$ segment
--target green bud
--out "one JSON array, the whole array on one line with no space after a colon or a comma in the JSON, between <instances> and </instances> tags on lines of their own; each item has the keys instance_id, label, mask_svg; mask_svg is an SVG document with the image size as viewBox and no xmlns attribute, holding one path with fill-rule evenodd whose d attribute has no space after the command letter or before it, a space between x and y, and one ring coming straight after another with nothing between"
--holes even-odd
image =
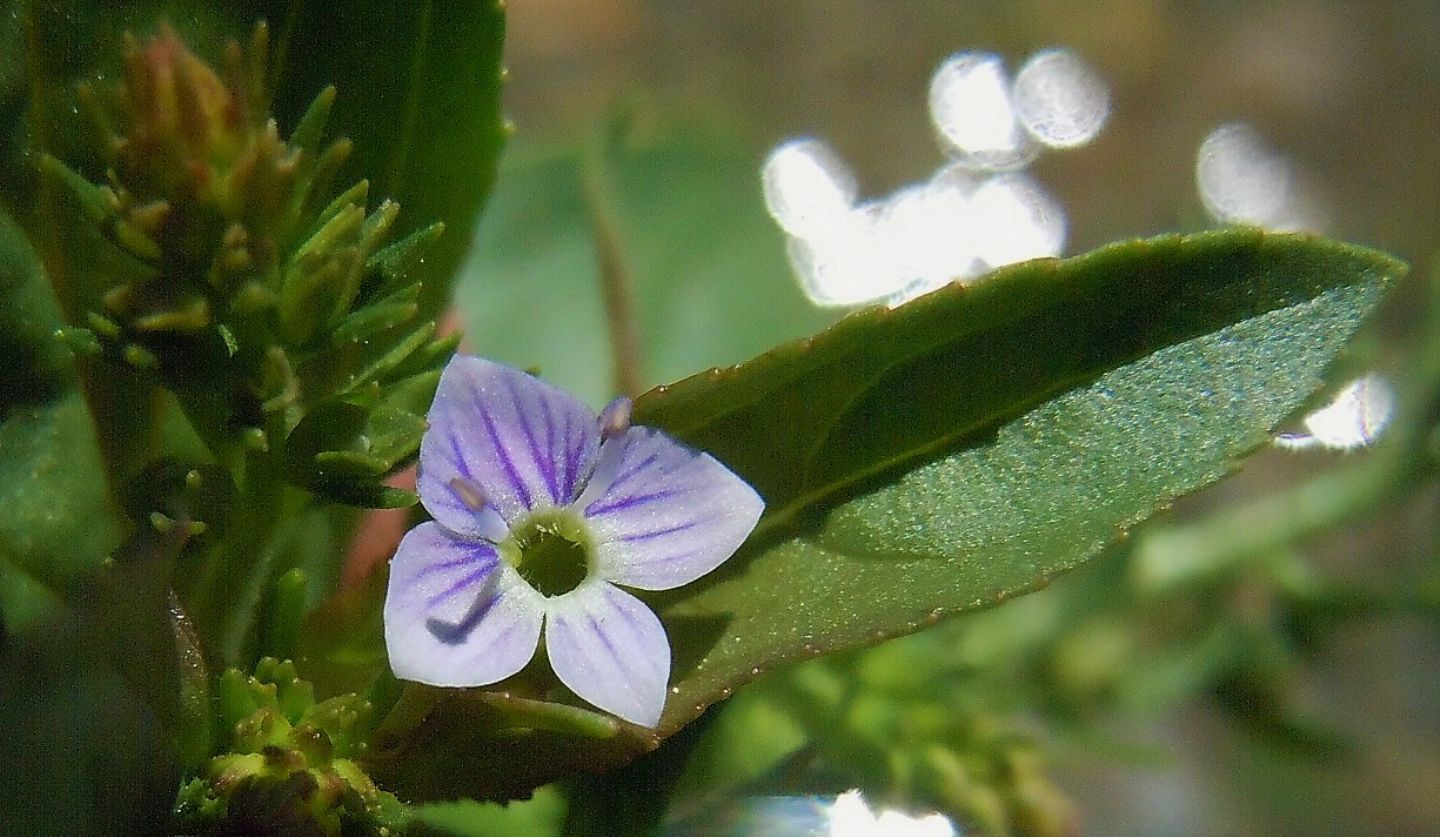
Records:
<instances>
[{"instance_id":1,"label":"green bud","mask_svg":"<svg viewBox=\"0 0 1440 837\"><path fill-rule=\"evenodd\" d=\"M214 829L236 834L254 828L273 830L280 824L298 833L381 833L403 815L393 797L380 791L353 758L363 752L372 710L367 702L353 694L315 703L312 685L299 677L293 662L266 657L258 663L252 676L231 668L217 680L216 699L221 721L232 723L227 739L229 751L208 760L197 777L182 786L174 816L187 832Z\"/></svg>"}]
</instances>

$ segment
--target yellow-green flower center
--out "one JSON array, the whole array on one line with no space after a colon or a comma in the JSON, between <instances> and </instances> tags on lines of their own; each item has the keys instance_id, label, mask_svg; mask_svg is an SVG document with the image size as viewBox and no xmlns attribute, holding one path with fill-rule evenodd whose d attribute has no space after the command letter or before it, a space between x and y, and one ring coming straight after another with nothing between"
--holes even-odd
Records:
<instances>
[{"instance_id":1,"label":"yellow-green flower center","mask_svg":"<svg viewBox=\"0 0 1440 837\"><path fill-rule=\"evenodd\" d=\"M543 595L552 597L562 595L576 589L589 575L593 567L593 551L590 547L590 540L581 520L569 509L548 509L535 512L512 529L512 535L499 547L502 558L512 565L526 582Z\"/></svg>"}]
</instances>

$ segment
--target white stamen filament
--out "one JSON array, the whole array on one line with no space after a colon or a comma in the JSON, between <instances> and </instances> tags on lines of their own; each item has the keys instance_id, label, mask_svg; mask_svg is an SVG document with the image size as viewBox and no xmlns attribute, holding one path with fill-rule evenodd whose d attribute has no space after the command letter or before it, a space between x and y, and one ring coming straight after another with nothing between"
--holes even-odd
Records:
<instances>
[{"instance_id":1,"label":"white stamen filament","mask_svg":"<svg viewBox=\"0 0 1440 837\"><path fill-rule=\"evenodd\" d=\"M571 506L582 511L607 491L619 472L626 444L625 436L630 427L633 401L624 395L617 397L603 410L598 418L601 440L594 467L582 491Z\"/></svg>"},{"instance_id":2,"label":"white stamen filament","mask_svg":"<svg viewBox=\"0 0 1440 837\"><path fill-rule=\"evenodd\" d=\"M590 505L606 493L619 473L627 443L622 430L621 435L610 436L603 439L596 458L596 463L584 488L571 507L582 512Z\"/></svg>"}]
</instances>

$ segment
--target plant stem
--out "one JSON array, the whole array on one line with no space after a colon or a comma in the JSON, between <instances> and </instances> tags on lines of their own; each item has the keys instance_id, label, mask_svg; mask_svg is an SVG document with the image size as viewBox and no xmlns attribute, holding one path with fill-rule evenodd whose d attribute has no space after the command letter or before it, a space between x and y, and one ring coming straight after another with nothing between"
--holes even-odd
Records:
<instances>
[{"instance_id":1,"label":"plant stem","mask_svg":"<svg viewBox=\"0 0 1440 837\"><path fill-rule=\"evenodd\" d=\"M603 171L603 150L588 154L581 167L582 192L592 226L596 250L598 272L605 309L613 361L614 384L617 392L633 397L638 396L643 390L638 330L635 314L632 276L624 254L617 220L606 193Z\"/></svg>"}]
</instances>

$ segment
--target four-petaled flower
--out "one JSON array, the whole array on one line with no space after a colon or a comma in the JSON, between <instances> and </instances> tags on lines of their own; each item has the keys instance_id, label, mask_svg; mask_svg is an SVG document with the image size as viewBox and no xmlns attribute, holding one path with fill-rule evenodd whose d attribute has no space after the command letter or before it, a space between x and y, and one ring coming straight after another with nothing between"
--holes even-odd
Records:
<instances>
[{"instance_id":1,"label":"four-petaled flower","mask_svg":"<svg viewBox=\"0 0 1440 837\"><path fill-rule=\"evenodd\" d=\"M523 372L479 358L456 355L442 375L421 446L418 491L433 520L408 532L393 558L384 614L387 648L393 672L401 678L439 686L477 686L497 682L518 672L534 657L543 629L546 655L558 679L582 699L635 724L655 726L664 706L671 650L660 620L645 604L616 585L644 590L673 589L703 576L731 556L753 529L765 505L756 491L710 456L688 448L655 429L629 425L630 401L618 398L598 418L576 398Z\"/></svg>"}]
</instances>

